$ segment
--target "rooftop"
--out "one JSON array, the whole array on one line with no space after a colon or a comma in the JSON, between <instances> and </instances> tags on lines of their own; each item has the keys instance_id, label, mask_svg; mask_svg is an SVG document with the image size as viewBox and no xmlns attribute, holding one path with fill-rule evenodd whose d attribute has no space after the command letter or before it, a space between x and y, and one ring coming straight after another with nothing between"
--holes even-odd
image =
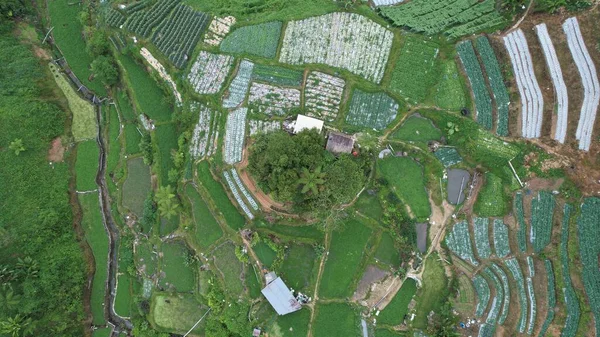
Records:
<instances>
[{"instance_id":1,"label":"rooftop","mask_svg":"<svg viewBox=\"0 0 600 337\"><path fill-rule=\"evenodd\" d=\"M329 132L328 139L326 147L327 150L333 153L351 153L354 147L354 138L353 136L335 132Z\"/></svg>"},{"instance_id":2,"label":"rooftop","mask_svg":"<svg viewBox=\"0 0 600 337\"><path fill-rule=\"evenodd\" d=\"M280 277L278 277L270 283L262 290L262 294L266 297L269 302L279 315L284 315L301 309L301 305L296 299Z\"/></svg>"},{"instance_id":3,"label":"rooftop","mask_svg":"<svg viewBox=\"0 0 600 337\"><path fill-rule=\"evenodd\" d=\"M296 121L294 127L293 125L294 133L297 133L303 130L308 129L317 129L319 133L322 130L324 122L321 120L303 115L299 114Z\"/></svg>"}]
</instances>

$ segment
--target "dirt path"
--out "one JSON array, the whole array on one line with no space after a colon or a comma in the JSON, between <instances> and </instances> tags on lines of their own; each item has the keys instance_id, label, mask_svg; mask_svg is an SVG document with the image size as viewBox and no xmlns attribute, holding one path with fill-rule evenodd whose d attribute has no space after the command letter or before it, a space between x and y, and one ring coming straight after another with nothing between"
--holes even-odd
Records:
<instances>
[{"instance_id":1,"label":"dirt path","mask_svg":"<svg viewBox=\"0 0 600 337\"><path fill-rule=\"evenodd\" d=\"M530 0L530 2L523 16L519 19L515 25L508 30L509 31L513 30L519 27L522 22L524 21L533 5L534 1L535 0Z\"/></svg>"},{"instance_id":2,"label":"dirt path","mask_svg":"<svg viewBox=\"0 0 600 337\"><path fill-rule=\"evenodd\" d=\"M318 299L318 291L323 272L329 249L329 241L330 233L331 232L327 231L325 237L325 252L323 256L319 265L319 269L313 295L313 300L308 305L311 309L311 314L309 324L309 332L307 337L313 337L312 329L316 315L315 305Z\"/></svg>"},{"instance_id":3,"label":"dirt path","mask_svg":"<svg viewBox=\"0 0 600 337\"><path fill-rule=\"evenodd\" d=\"M248 242L248 241L240 231L240 236L243 242L246 247L248 254L252 259L254 259L257 265L262 272L263 268L260 260L253 250L250 242ZM262 280L260 280L261 282L262 284Z\"/></svg>"}]
</instances>

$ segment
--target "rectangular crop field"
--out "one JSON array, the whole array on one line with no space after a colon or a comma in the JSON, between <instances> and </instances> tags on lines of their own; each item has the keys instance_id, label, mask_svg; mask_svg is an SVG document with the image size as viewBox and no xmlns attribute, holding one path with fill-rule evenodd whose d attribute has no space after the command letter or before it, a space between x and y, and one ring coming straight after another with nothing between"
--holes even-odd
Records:
<instances>
[{"instance_id":1,"label":"rectangular crop field","mask_svg":"<svg viewBox=\"0 0 600 337\"><path fill-rule=\"evenodd\" d=\"M277 21L254 25L241 27L236 29L226 36L224 40L221 42L220 49L223 52L228 53L249 54L265 58L275 58L281 34L282 23Z\"/></svg>"},{"instance_id":2,"label":"rectangular crop field","mask_svg":"<svg viewBox=\"0 0 600 337\"><path fill-rule=\"evenodd\" d=\"M408 306L417 291L416 281L407 277L400 289L389 303L380 313L377 319L378 323L390 325L394 326L399 325L404 321L404 317L408 312Z\"/></svg>"},{"instance_id":3,"label":"rectangular crop field","mask_svg":"<svg viewBox=\"0 0 600 337\"><path fill-rule=\"evenodd\" d=\"M504 216L507 210L506 199L504 188L501 178L490 173L486 173L485 178L485 184L480 191L474 206L474 210L476 214L482 217L500 217Z\"/></svg>"},{"instance_id":4,"label":"rectangular crop field","mask_svg":"<svg viewBox=\"0 0 600 337\"><path fill-rule=\"evenodd\" d=\"M314 327L313 336L340 337L356 336L360 335L359 328L360 320L355 309L347 304L337 303L332 303L330 304L321 304L316 307L317 312Z\"/></svg>"},{"instance_id":5,"label":"rectangular crop field","mask_svg":"<svg viewBox=\"0 0 600 337\"><path fill-rule=\"evenodd\" d=\"M178 140L176 124L170 123L162 125L156 127L155 136L157 140L158 147L160 174L159 174L161 183L163 186L169 184L168 176L169 170L174 168L173 160L171 155L172 151L178 149Z\"/></svg>"},{"instance_id":6,"label":"rectangular crop field","mask_svg":"<svg viewBox=\"0 0 600 337\"><path fill-rule=\"evenodd\" d=\"M428 98L429 94L430 88L434 86L439 77L438 62L439 46L435 43L416 36L411 35L406 37L397 62L392 73L392 78L389 87L391 90L409 99L412 104L422 103Z\"/></svg>"},{"instance_id":7,"label":"rectangular crop field","mask_svg":"<svg viewBox=\"0 0 600 337\"><path fill-rule=\"evenodd\" d=\"M146 165L144 163L142 158L135 158L127 161L127 169L128 175L123 185L122 198L124 206L140 217L142 216L144 201L151 190L151 185L150 168Z\"/></svg>"},{"instance_id":8,"label":"rectangular crop field","mask_svg":"<svg viewBox=\"0 0 600 337\"><path fill-rule=\"evenodd\" d=\"M390 157L382 160L378 160L377 167L379 171L379 175L388 180L395 193L409 206L412 213L418 221L426 221L431 213L431 209L425 185L422 166L411 158L405 157Z\"/></svg>"},{"instance_id":9,"label":"rectangular crop field","mask_svg":"<svg viewBox=\"0 0 600 337\"><path fill-rule=\"evenodd\" d=\"M280 271L281 276L285 281L288 286L298 291L304 292L310 289L315 268L320 260L317 257L315 250L311 245L305 244L291 244L286 252L286 256Z\"/></svg>"},{"instance_id":10,"label":"rectangular crop field","mask_svg":"<svg viewBox=\"0 0 600 337\"><path fill-rule=\"evenodd\" d=\"M413 323L415 327L422 329L426 329L428 325L427 317L431 311L439 312L440 308L444 305L444 300L449 290L447 285L448 281L442 264L441 263L437 254L433 254L428 257L427 266L423 275L423 287L419 290L416 311L416 316Z\"/></svg>"},{"instance_id":11,"label":"rectangular crop field","mask_svg":"<svg viewBox=\"0 0 600 337\"><path fill-rule=\"evenodd\" d=\"M224 279L225 288L231 295L236 296L240 295L243 291L243 286L241 278L243 269L243 265L237 258L235 254L235 248L233 244L228 243L221 246L216 250L214 252L215 264Z\"/></svg>"},{"instance_id":12,"label":"rectangular crop field","mask_svg":"<svg viewBox=\"0 0 600 337\"><path fill-rule=\"evenodd\" d=\"M179 292L190 292L195 289L196 281L196 274L193 267L188 264L189 256L191 253L185 245L181 243L163 243L161 247L162 251L161 265L161 274L166 275L160 281L161 286L167 289L173 288Z\"/></svg>"},{"instance_id":13,"label":"rectangular crop field","mask_svg":"<svg viewBox=\"0 0 600 337\"><path fill-rule=\"evenodd\" d=\"M133 298L131 286L132 279L126 270L122 271L120 271L124 273L118 276L117 291L115 298L114 308L117 314L123 317L131 317L131 310L133 302Z\"/></svg>"},{"instance_id":14,"label":"rectangular crop field","mask_svg":"<svg viewBox=\"0 0 600 337\"><path fill-rule=\"evenodd\" d=\"M441 73L442 74L437 87L435 97L435 104L441 108L451 110L459 110L467 105L466 96L463 84L456 63L451 60L443 62Z\"/></svg>"},{"instance_id":15,"label":"rectangular crop field","mask_svg":"<svg viewBox=\"0 0 600 337\"><path fill-rule=\"evenodd\" d=\"M343 298L351 295L354 290L352 286L354 278L358 272L366 250L366 245L371 235L371 230L356 219L351 219L345 223L345 227L343 231L333 233L329 252L320 284L320 296L324 298Z\"/></svg>"},{"instance_id":16,"label":"rectangular crop field","mask_svg":"<svg viewBox=\"0 0 600 337\"><path fill-rule=\"evenodd\" d=\"M303 71L298 70L294 70L287 68L279 66L266 65L260 64L255 64L252 76L254 81L265 82L276 85L283 86L289 86L298 87L302 85L304 75Z\"/></svg>"},{"instance_id":17,"label":"rectangular crop field","mask_svg":"<svg viewBox=\"0 0 600 337\"><path fill-rule=\"evenodd\" d=\"M191 204L193 217L195 225L195 229L194 230L196 241L200 246L202 248L207 248L223 236L223 232L218 223L210 211L206 203L194 187L190 184L188 184L185 189L187 197L188 197Z\"/></svg>"},{"instance_id":18,"label":"rectangular crop field","mask_svg":"<svg viewBox=\"0 0 600 337\"><path fill-rule=\"evenodd\" d=\"M421 142L426 143L432 140L439 140L443 133L427 118L416 115L410 115L392 135L392 138L395 139L412 142Z\"/></svg>"},{"instance_id":19,"label":"rectangular crop field","mask_svg":"<svg viewBox=\"0 0 600 337\"><path fill-rule=\"evenodd\" d=\"M384 231L381 238L379 245L375 253L375 258L379 261L387 264L394 268L399 267L401 262L398 250L395 245L394 239L392 235L388 232Z\"/></svg>"},{"instance_id":20,"label":"rectangular crop field","mask_svg":"<svg viewBox=\"0 0 600 337\"><path fill-rule=\"evenodd\" d=\"M99 149L96 140L89 140L80 143L77 147L77 158L75 166L77 190L80 191L87 191L94 190L98 188L95 181L98 169L99 157Z\"/></svg>"},{"instance_id":21,"label":"rectangular crop field","mask_svg":"<svg viewBox=\"0 0 600 337\"><path fill-rule=\"evenodd\" d=\"M105 324L104 313L104 301L107 277L108 249L108 235L104 227L100 210L99 199L98 193L91 193L79 195L79 200L83 214L81 225L84 231L86 239L93 253L96 267L92 283L91 304L91 308L93 319L93 324L98 325Z\"/></svg>"},{"instance_id":22,"label":"rectangular crop field","mask_svg":"<svg viewBox=\"0 0 600 337\"><path fill-rule=\"evenodd\" d=\"M310 310L306 308L288 315L282 316L278 316L276 320L271 327L269 331L280 331L281 333L280 337L306 337L308 333L309 326L310 320Z\"/></svg>"},{"instance_id":23,"label":"rectangular crop field","mask_svg":"<svg viewBox=\"0 0 600 337\"><path fill-rule=\"evenodd\" d=\"M140 153L140 148L139 146L142 136L138 128L137 124L131 123L127 123L124 128L125 136L125 144L126 154L128 155Z\"/></svg>"},{"instance_id":24,"label":"rectangular crop field","mask_svg":"<svg viewBox=\"0 0 600 337\"><path fill-rule=\"evenodd\" d=\"M227 223L232 229L237 230L243 227L245 223L245 219L239 212L231 202L221 184L214 180L209 168L209 164L205 161L202 161L198 166L198 177L203 186L207 189L217 208L224 217Z\"/></svg>"},{"instance_id":25,"label":"rectangular crop field","mask_svg":"<svg viewBox=\"0 0 600 337\"><path fill-rule=\"evenodd\" d=\"M208 309L202 303L198 302L193 295L185 294L177 294L171 295L164 293L159 293L152 297L151 310L151 317L157 328L167 331L183 333L188 331ZM204 324L200 324L193 332L200 334L204 331Z\"/></svg>"},{"instance_id":26,"label":"rectangular crop field","mask_svg":"<svg viewBox=\"0 0 600 337\"><path fill-rule=\"evenodd\" d=\"M398 103L392 98L383 92L373 93L366 92L356 89L353 93L349 111L346 117L346 122L352 125L380 130L384 129L396 118L399 107Z\"/></svg>"}]
</instances>

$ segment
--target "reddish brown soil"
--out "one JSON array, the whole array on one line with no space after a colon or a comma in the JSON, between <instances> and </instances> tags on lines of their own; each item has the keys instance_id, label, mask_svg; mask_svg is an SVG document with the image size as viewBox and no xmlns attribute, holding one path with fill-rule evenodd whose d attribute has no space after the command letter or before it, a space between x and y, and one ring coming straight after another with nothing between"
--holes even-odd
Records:
<instances>
[{"instance_id":1,"label":"reddish brown soil","mask_svg":"<svg viewBox=\"0 0 600 337\"><path fill-rule=\"evenodd\" d=\"M65 148L62 144L60 137L57 137L52 141L51 146L48 152L48 156L47 157L49 161L54 162L62 162L64 159Z\"/></svg>"}]
</instances>

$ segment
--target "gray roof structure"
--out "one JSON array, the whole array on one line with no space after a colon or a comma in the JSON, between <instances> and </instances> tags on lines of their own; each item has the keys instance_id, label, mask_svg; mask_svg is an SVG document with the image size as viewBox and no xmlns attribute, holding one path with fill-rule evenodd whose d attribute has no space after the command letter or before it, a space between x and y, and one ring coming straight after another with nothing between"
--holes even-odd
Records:
<instances>
[{"instance_id":1,"label":"gray roof structure","mask_svg":"<svg viewBox=\"0 0 600 337\"><path fill-rule=\"evenodd\" d=\"M270 283L263 289L262 288L262 293L272 306L279 315L285 315L296 311L301 309L301 305L296 299L280 277L278 277Z\"/></svg>"},{"instance_id":2,"label":"gray roof structure","mask_svg":"<svg viewBox=\"0 0 600 337\"><path fill-rule=\"evenodd\" d=\"M341 133L335 132L329 132L328 139L326 147L327 150L333 153L339 154L340 153L351 153L354 147L354 140L353 136Z\"/></svg>"}]
</instances>

